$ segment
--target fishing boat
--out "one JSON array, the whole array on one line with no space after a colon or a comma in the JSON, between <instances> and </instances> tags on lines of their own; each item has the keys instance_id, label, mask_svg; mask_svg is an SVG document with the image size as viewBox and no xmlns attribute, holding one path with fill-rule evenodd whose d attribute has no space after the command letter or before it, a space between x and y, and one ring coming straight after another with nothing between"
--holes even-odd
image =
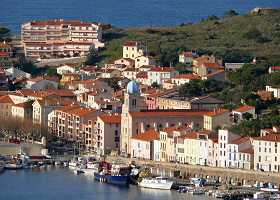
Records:
<instances>
[{"instance_id":1,"label":"fishing boat","mask_svg":"<svg viewBox=\"0 0 280 200\"><path fill-rule=\"evenodd\" d=\"M197 178L190 178L190 183L194 185L204 185L206 181L205 179Z\"/></svg>"},{"instance_id":2,"label":"fishing boat","mask_svg":"<svg viewBox=\"0 0 280 200\"><path fill-rule=\"evenodd\" d=\"M164 177L160 176L162 177L150 178L144 178L143 180L139 181L138 186L148 188L155 189L170 190L172 186L173 182L169 181L168 181L166 177Z\"/></svg>"},{"instance_id":3,"label":"fishing boat","mask_svg":"<svg viewBox=\"0 0 280 200\"><path fill-rule=\"evenodd\" d=\"M127 176L131 173L131 169L128 165L122 164L116 164L112 165L111 170L109 164L110 163L106 163L104 168L103 169L100 173L94 172L94 178L104 182L114 183L119 184L127 184L128 178L130 176Z\"/></svg>"},{"instance_id":4,"label":"fishing boat","mask_svg":"<svg viewBox=\"0 0 280 200\"><path fill-rule=\"evenodd\" d=\"M91 162L90 162L85 165L83 165L77 166L76 171L77 169L78 173L85 173L87 175L94 175L94 172L98 173L100 171L99 162L95 161Z\"/></svg>"},{"instance_id":5,"label":"fishing boat","mask_svg":"<svg viewBox=\"0 0 280 200\"><path fill-rule=\"evenodd\" d=\"M206 190L203 188L195 188L194 190L189 192L189 194L196 195L201 195L205 194Z\"/></svg>"},{"instance_id":6,"label":"fishing boat","mask_svg":"<svg viewBox=\"0 0 280 200\"><path fill-rule=\"evenodd\" d=\"M24 164L23 167L23 169L30 169L37 168L37 165L33 164Z\"/></svg>"},{"instance_id":7,"label":"fishing boat","mask_svg":"<svg viewBox=\"0 0 280 200\"><path fill-rule=\"evenodd\" d=\"M23 164L11 163L6 163L5 165L5 169L14 169L14 170L18 169L22 169L23 168Z\"/></svg>"}]
</instances>

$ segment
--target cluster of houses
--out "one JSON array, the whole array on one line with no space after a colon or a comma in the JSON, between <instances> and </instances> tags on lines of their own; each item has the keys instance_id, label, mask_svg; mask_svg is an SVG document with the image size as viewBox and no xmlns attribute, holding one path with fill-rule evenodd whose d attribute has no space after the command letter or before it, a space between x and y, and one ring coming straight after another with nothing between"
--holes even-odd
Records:
<instances>
[{"instance_id":1,"label":"cluster of houses","mask_svg":"<svg viewBox=\"0 0 280 200\"><path fill-rule=\"evenodd\" d=\"M230 126L243 120L243 113L249 113L255 116L255 107L244 105L231 111L222 108L225 102L210 96L196 97L187 97L179 94L178 89L183 85L191 80L214 80L224 81L226 72L242 67L242 63L232 63L222 67L222 61L212 56L205 55L199 56L192 52L187 52L179 55L179 61L192 66L192 74L181 74L172 67L166 67L158 66L154 57L147 54L147 46L141 42L126 42L123 46L123 58L105 64L104 69L97 66L87 66L79 67L72 65L64 65L57 67L57 72L61 77L40 77L32 78L31 75L13 67L6 69L0 69L0 80L3 86L9 79L15 84L19 84L24 88L13 92L0 92L0 115L28 119L49 128L50 133L61 142L78 145L85 150L99 154L105 154L112 152L133 157L158 161L205 165L220 167L232 167L246 169L263 169L267 171L280 171L280 164L277 151L277 144L280 140L279 127L274 127L270 130L262 130L259 137L247 137L243 138L226 130ZM30 22L22 25L25 32L23 35L27 48L32 36L28 36L29 32L43 32L55 29L59 32L70 31L71 40L75 40L75 32L99 32L98 25L79 22L72 23L64 21L48 21L43 23L39 22ZM279 98L278 88L267 86L266 92L273 93L275 97ZM118 87L112 88L109 80L116 79ZM277 73L280 67L271 67L269 73ZM80 38L90 38L94 35L79 35ZM33 49L29 48L28 56L32 56ZM45 42L48 47L49 40L48 35ZM161 87L152 87L155 82ZM43 48L38 52L43 52Z\"/></svg>"}]
</instances>

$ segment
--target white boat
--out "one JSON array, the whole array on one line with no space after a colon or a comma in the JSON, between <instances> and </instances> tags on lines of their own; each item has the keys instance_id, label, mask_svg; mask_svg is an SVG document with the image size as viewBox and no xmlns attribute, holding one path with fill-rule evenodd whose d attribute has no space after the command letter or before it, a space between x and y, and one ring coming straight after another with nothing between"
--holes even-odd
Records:
<instances>
[{"instance_id":1,"label":"white boat","mask_svg":"<svg viewBox=\"0 0 280 200\"><path fill-rule=\"evenodd\" d=\"M196 195L203 195L204 194L206 190L203 188L197 188L194 190L189 192L189 194Z\"/></svg>"},{"instance_id":2,"label":"white boat","mask_svg":"<svg viewBox=\"0 0 280 200\"><path fill-rule=\"evenodd\" d=\"M256 192L258 193L253 194L253 198L244 198L244 200L264 200L268 199L268 197L266 193L260 192Z\"/></svg>"},{"instance_id":3,"label":"white boat","mask_svg":"<svg viewBox=\"0 0 280 200\"><path fill-rule=\"evenodd\" d=\"M278 192L280 191L276 188L260 188L262 191L267 192Z\"/></svg>"},{"instance_id":4,"label":"white boat","mask_svg":"<svg viewBox=\"0 0 280 200\"><path fill-rule=\"evenodd\" d=\"M169 181L165 178L161 177L157 177L154 179L155 178L150 179L152 178L145 178L137 184L139 185L137 186L148 188L155 189L170 190L172 186L173 182Z\"/></svg>"},{"instance_id":5,"label":"white boat","mask_svg":"<svg viewBox=\"0 0 280 200\"><path fill-rule=\"evenodd\" d=\"M5 165L5 169L19 169L23 168L23 164L8 163L7 163Z\"/></svg>"},{"instance_id":6,"label":"white boat","mask_svg":"<svg viewBox=\"0 0 280 200\"><path fill-rule=\"evenodd\" d=\"M69 167L77 167L78 163L76 162L69 162L68 166L69 164Z\"/></svg>"},{"instance_id":7,"label":"white boat","mask_svg":"<svg viewBox=\"0 0 280 200\"><path fill-rule=\"evenodd\" d=\"M212 196L218 198L222 198L229 193L226 191L221 191L219 190L217 191L213 193L212 192Z\"/></svg>"}]
</instances>

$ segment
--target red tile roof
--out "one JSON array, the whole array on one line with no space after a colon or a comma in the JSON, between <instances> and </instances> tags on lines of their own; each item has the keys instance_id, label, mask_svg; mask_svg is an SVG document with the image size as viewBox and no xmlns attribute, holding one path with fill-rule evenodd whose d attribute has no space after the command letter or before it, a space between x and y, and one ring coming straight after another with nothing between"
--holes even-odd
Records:
<instances>
[{"instance_id":1,"label":"red tile roof","mask_svg":"<svg viewBox=\"0 0 280 200\"><path fill-rule=\"evenodd\" d=\"M160 140L160 133L154 130L148 130L148 131L141 133L132 137L131 138L131 139L144 141L149 142L153 141L154 140Z\"/></svg>"},{"instance_id":2,"label":"red tile roof","mask_svg":"<svg viewBox=\"0 0 280 200\"><path fill-rule=\"evenodd\" d=\"M215 75L218 74L225 72L224 70L218 70L214 72L209 74L204 75L203 77L210 77Z\"/></svg>"},{"instance_id":3,"label":"red tile roof","mask_svg":"<svg viewBox=\"0 0 280 200\"><path fill-rule=\"evenodd\" d=\"M196 79L200 80L203 79L199 76L191 74L181 74L177 76L173 76L172 79Z\"/></svg>"},{"instance_id":4,"label":"red tile roof","mask_svg":"<svg viewBox=\"0 0 280 200\"><path fill-rule=\"evenodd\" d=\"M139 68L127 68L123 71L126 72L138 72L139 70Z\"/></svg>"},{"instance_id":5,"label":"red tile roof","mask_svg":"<svg viewBox=\"0 0 280 200\"><path fill-rule=\"evenodd\" d=\"M16 107L25 108L27 104L27 102L24 102L22 103L15 104L12 106Z\"/></svg>"},{"instance_id":6,"label":"red tile roof","mask_svg":"<svg viewBox=\"0 0 280 200\"><path fill-rule=\"evenodd\" d=\"M215 63L203 63L203 65L207 68L225 68L223 66L219 66L219 64Z\"/></svg>"},{"instance_id":7,"label":"red tile roof","mask_svg":"<svg viewBox=\"0 0 280 200\"><path fill-rule=\"evenodd\" d=\"M36 82L36 83L41 81L44 80L43 78L39 77L37 78L29 78L28 81L32 82Z\"/></svg>"},{"instance_id":8,"label":"red tile roof","mask_svg":"<svg viewBox=\"0 0 280 200\"><path fill-rule=\"evenodd\" d=\"M105 123L121 123L121 115L117 115L111 114L113 115L106 114L104 115L98 116L98 118L99 118Z\"/></svg>"},{"instance_id":9,"label":"red tile roof","mask_svg":"<svg viewBox=\"0 0 280 200\"><path fill-rule=\"evenodd\" d=\"M200 109L156 109L154 110L143 110L139 112L130 112L130 115L133 117L170 117L174 116L175 117L179 117L198 116L202 116L209 112L208 110Z\"/></svg>"},{"instance_id":10,"label":"red tile roof","mask_svg":"<svg viewBox=\"0 0 280 200\"><path fill-rule=\"evenodd\" d=\"M187 53L180 54L180 56L191 57L195 56L194 55L194 53L190 52L185 52Z\"/></svg>"},{"instance_id":11,"label":"red tile roof","mask_svg":"<svg viewBox=\"0 0 280 200\"><path fill-rule=\"evenodd\" d=\"M280 66L271 66L270 69L273 70L280 70Z\"/></svg>"},{"instance_id":12,"label":"red tile roof","mask_svg":"<svg viewBox=\"0 0 280 200\"><path fill-rule=\"evenodd\" d=\"M211 58L211 57L207 55L204 55L198 58L195 58L194 61L197 61L202 60L206 58Z\"/></svg>"},{"instance_id":13,"label":"red tile roof","mask_svg":"<svg viewBox=\"0 0 280 200\"><path fill-rule=\"evenodd\" d=\"M58 111L64 111L62 112L69 110L70 110L80 107L79 105L75 104L68 104L70 105L63 106L59 108L54 109Z\"/></svg>"},{"instance_id":14,"label":"red tile roof","mask_svg":"<svg viewBox=\"0 0 280 200\"><path fill-rule=\"evenodd\" d=\"M139 72L136 76L136 78L148 78L147 72L146 71L143 71Z\"/></svg>"},{"instance_id":15,"label":"red tile roof","mask_svg":"<svg viewBox=\"0 0 280 200\"><path fill-rule=\"evenodd\" d=\"M233 141L228 144L240 144L250 140L250 138L248 137L244 137L246 138L241 138Z\"/></svg>"},{"instance_id":16,"label":"red tile roof","mask_svg":"<svg viewBox=\"0 0 280 200\"><path fill-rule=\"evenodd\" d=\"M232 111L237 112L244 112L252 109L256 107L250 106L244 105L246 106L242 106L237 108Z\"/></svg>"},{"instance_id":17,"label":"red tile roof","mask_svg":"<svg viewBox=\"0 0 280 200\"><path fill-rule=\"evenodd\" d=\"M4 52L0 52L0 56L4 56L2 57L6 56L8 56L10 55Z\"/></svg>"},{"instance_id":18,"label":"red tile roof","mask_svg":"<svg viewBox=\"0 0 280 200\"><path fill-rule=\"evenodd\" d=\"M213 117L213 116L228 112L230 112L228 110L224 109L222 109L218 110L220 109L216 110L216 112L212 111L214 112L210 112L203 115L206 116Z\"/></svg>"},{"instance_id":19,"label":"red tile roof","mask_svg":"<svg viewBox=\"0 0 280 200\"><path fill-rule=\"evenodd\" d=\"M152 68L148 71L155 72L171 72L175 69L168 67L158 67L156 68Z\"/></svg>"},{"instance_id":20,"label":"red tile roof","mask_svg":"<svg viewBox=\"0 0 280 200\"><path fill-rule=\"evenodd\" d=\"M140 44L142 44L146 46L144 43L140 42L127 42L122 46L136 46Z\"/></svg>"},{"instance_id":21,"label":"red tile roof","mask_svg":"<svg viewBox=\"0 0 280 200\"><path fill-rule=\"evenodd\" d=\"M178 138L187 139L199 139L198 136L199 135L207 135L214 132L213 130L203 130L205 131L191 132L187 133L180 136L178 136Z\"/></svg>"},{"instance_id":22,"label":"red tile roof","mask_svg":"<svg viewBox=\"0 0 280 200\"><path fill-rule=\"evenodd\" d=\"M11 46L3 42L0 42L0 47L10 47L11 49Z\"/></svg>"},{"instance_id":23,"label":"red tile roof","mask_svg":"<svg viewBox=\"0 0 280 200\"><path fill-rule=\"evenodd\" d=\"M280 134L275 134L275 132L270 134L269 134L263 137L256 137L253 139L258 141L260 140L261 141L279 142L280 142Z\"/></svg>"},{"instance_id":24,"label":"red tile roof","mask_svg":"<svg viewBox=\"0 0 280 200\"><path fill-rule=\"evenodd\" d=\"M98 110L87 108L79 107L81 108L72 109L74 110L67 111L68 114L73 115L82 116L90 114L96 112L98 112Z\"/></svg>"},{"instance_id":25,"label":"red tile roof","mask_svg":"<svg viewBox=\"0 0 280 200\"><path fill-rule=\"evenodd\" d=\"M248 149L245 150L239 152L241 153L252 154L254 154L254 149L252 148ZM252 159L252 158L251 157L251 159Z\"/></svg>"},{"instance_id":26,"label":"red tile roof","mask_svg":"<svg viewBox=\"0 0 280 200\"><path fill-rule=\"evenodd\" d=\"M12 99L8 96L10 95L3 95L5 96L1 96L0 99L0 103L13 103Z\"/></svg>"},{"instance_id":27,"label":"red tile roof","mask_svg":"<svg viewBox=\"0 0 280 200\"><path fill-rule=\"evenodd\" d=\"M130 58L121 58L129 62L135 63L135 60L134 60Z\"/></svg>"}]
</instances>

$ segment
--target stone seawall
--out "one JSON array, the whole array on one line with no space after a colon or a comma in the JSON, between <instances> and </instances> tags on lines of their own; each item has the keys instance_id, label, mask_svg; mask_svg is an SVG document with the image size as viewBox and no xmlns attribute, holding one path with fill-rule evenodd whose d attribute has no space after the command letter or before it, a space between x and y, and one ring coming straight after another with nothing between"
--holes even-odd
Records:
<instances>
[{"instance_id":1,"label":"stone seawall","mask_svg":"<svg viewBox=\"0 0 280 200\"><path fill-rule=\"evenodd\" d=\"M121 158L122 162L129 164L133 160L137 165L146 166L150 169L152 174L160 175L161 174L166 175L172 177L176 177L181 176L185 178L189 177L193 177L195 176L205 178L211 180L216 180L220 182L226 182L230 180L236 183L244 184L249 185L254 185L255 181L262 182L269 182L274 183L278 188L280 185L280 173L274 173L262 172L251 170L244 170L234 169L220 168L205 166L198 166L181 164L177 163L173 163L159 162L147 160L141 160L129 158ZM109 162L116 160L116 157L108 157L107 160Z\"/></svg>"}]
</instances>

